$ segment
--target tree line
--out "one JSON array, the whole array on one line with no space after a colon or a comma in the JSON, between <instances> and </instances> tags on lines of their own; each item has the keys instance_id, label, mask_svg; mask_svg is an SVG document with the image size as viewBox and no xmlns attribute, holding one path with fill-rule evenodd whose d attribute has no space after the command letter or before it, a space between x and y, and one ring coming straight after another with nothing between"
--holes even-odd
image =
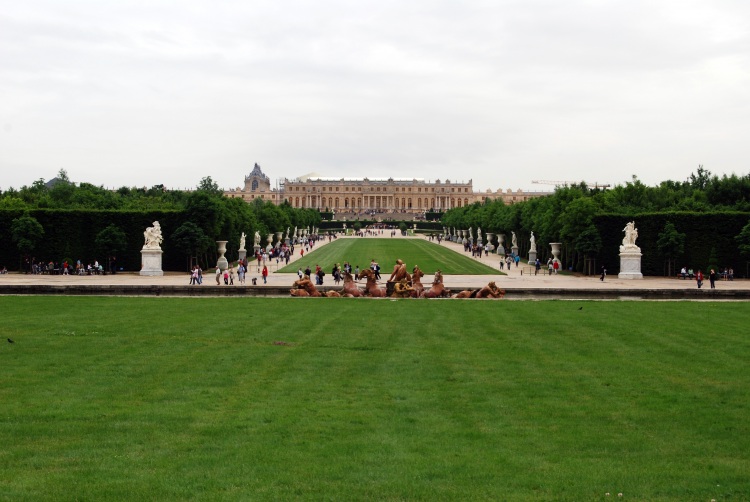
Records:
<instances>
[{"instance_id":1,"label":"tree line","mask_svg":"<svg viewBox=\"0 0 750 502\"><path fill-rule=\"evenodd\" d=\"M633 175L632 181L607 189L588 186L584 183L557 187L551 195L509 205L497 200L451 209L442 216L441 222L445 226L463 229L480 227L485 231L506 234L506 245L508 249L511 232L517 233L521 257L528 252L530 232L534 232L540 255L544 261L550 256L549 242L562 242L564 266L580 272L596 273L602 265L615 274L619 266L618 248L623 236L622 230L626 222L635 221L640 235L638 243L643 253L642 271L649 275L671 275L682 266L702 269L731 267L744 274L750 254L750 175L726 175L719 177L700 166L684 182L665 181L656 186L647 186Z\"/></svg>"},{"instance_id":2,"label":"tree line","mask_svg":"<svg viewBox=\"0 0 750 502\"><path fill-rule=\"evenodd\" d=\"M41 179L17 190L12 188L0 193L0 265L13 269L21 268L25 260L32 259L45 262L106 262L115 256L117 266L127 270L140 270L140 250L143 245L143 231L155 221L159 220L164 236L164 252L163 269L168 270L183 270L196 263L207 269L215 264L217 257L217 240L228 240L226 257L230 260L237 260L240 239L243 232L247 234L247 244L252 252L253 236L257 230L263 237L264 246L266 234L320 225L320 212L314 209L297 209L286 203L279 205L257 198L250 204L238 198L226 198L211 177L203 178L195 191L168 190L161 185L148 188L123 188L110 190L87 183L72 183L62 170L51 187Z\"/></svg>"}]
</instances>

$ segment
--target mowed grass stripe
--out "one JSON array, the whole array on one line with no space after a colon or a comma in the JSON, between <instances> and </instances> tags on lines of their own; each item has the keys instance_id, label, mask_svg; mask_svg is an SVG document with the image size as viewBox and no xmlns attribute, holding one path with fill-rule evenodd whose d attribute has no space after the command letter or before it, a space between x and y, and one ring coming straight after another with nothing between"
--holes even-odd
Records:
<instances>
[{"instance_id":1,"label":"mowed grass stripe","mask_svg":"<svg viewBox=\"0 0 750 502\"><path fill-rule=\"evenodd\" d=\"M604 492L621 493L634 500L677 500L744 499L750 491L749 460L750 344L742 328L750 321L750 306L744 303L634 302L484 302L317 299L2 297L3 331L17 342L0 349L0 500L88 499L103 500L201 498L261 499L432 500L602 500Z\"/></svg>"},{"instance_id":2,"label":"mowed grass stripe","mask_svg":"<svg viewBox=\"0 0 750 502\"><path fill-rule=\"evenodd\" d=\"M300 266L303 270L308 265L312 270L319 264L328 275L336 263L343 265L347 260L353 267L358 265L361 269L368 268L373 258L381 265L381 275L389 276L397 259L402 259L410 270L417 264L426 275L433 275L438 268L446 275L474 275L503 274L492 266L496 260L495 256L483 258L484 262L472 258L432 242L419 239L387 238L339 238L329 244L313 250L294 263L281 269L282 273L295 273Z\"/></svg>"}]
</instances>

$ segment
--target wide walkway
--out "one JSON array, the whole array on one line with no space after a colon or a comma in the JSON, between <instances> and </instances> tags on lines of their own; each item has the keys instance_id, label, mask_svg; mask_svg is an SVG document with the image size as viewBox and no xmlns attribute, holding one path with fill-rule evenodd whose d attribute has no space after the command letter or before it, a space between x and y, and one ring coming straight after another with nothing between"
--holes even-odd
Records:
<instances>
[{"instance_id":1,"label":"wide walkway","mask_svg":"<svg viewBox=\"0 0 750 502\"><path fill-rule=\"evenodd\" d=\"M488 275L445 275L444 280L445 287L454 290L469 289L483 286L494 280L498 286L510 290L572 289L587 290L662 290L697 289L696 281L659 277L649 277L639 280L630 280L618 279L616 275L608 275L603 282L596 276L583 276L575 274L537 275L530 274L523 265L502 271L507 275L501 275L499 268L499 257L491 254L487 257L473 258L498 270L498 274ZM95 276L62 276L34 275L12 273L0 275L0 284L43 284L74 285L89 284L93 285L178 286L189 284L189 274L168 272L164 276L152 277L141 276L136 272L126 272L113 275ZM284 265L271 260L269 268L270 273L267 286L288 287L297 279L296 274L276 273ZM717 281L716 288L720 290L750 291L750 281L737 279L733 281ZM257 286L263 286L262 278L256 267L251 265L247 278L246 285L252 285L251 277L257 278ZM464 253L462 245L450 242L444 242L439 244L471 258L471 253ZM204 285L216 285L214 275L209 272L204 276ZM313 251L304 255L314 257L316 250L328 244L328 239L317 243ZM297 247L290 264L299 260L299 247ZM426 286L431 282L431 277L425 276L422 283ZM326 286L332 286L332 281L329 273L326 277ZM422 236L399 237L397 238L418 239L427 239ZM338 237L343 238L370 239L377 237ZM704 282L703 289L710 289L707 278ZM390 272L384 266L383 275L387 277ZM390 233L386 230L382 238L390 238ZM235 278L235 285L230 287L241 287ZM309 264L310 260L304 259L305 264Z\"/></svg>"}]
</instances>

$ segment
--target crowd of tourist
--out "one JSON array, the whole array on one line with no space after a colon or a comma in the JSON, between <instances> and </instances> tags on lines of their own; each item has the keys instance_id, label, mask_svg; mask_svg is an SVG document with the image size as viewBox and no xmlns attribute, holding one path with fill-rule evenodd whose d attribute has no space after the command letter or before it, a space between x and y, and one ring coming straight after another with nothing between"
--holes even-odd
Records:
<instances>
[{"instance_id":1,"label":"crowd of tourist","mask_svg":"<svg viewBox=\"0 0 750 502\"><path fill-rule=\"evenodd\" d=\"M75 264L71 263L67 260L59 261L50 260L49 262L39 261L34 258L28 258L24 259L23 268L23 272L27 274L68 275L77 275L81 276L88 275L103 275L106 273L115 273L115 257L109 259L109 266L106 270L104 265L97 260L92 263L84 264L81 260L77 260Z\"/></svg>"}]
</instances>

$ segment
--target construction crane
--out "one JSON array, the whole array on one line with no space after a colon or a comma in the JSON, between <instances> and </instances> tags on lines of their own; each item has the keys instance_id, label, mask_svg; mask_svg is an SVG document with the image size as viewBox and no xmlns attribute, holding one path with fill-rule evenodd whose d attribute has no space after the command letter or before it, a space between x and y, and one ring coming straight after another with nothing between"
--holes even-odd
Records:
<instances>
[{"instance_id":1,"label":"construction crane","mask_svg":"<svg viewBox=\"0 0 750 502\"><path fill-rule=\"evenodd\" d=\"M544 184L549 185L562 186L577 185L581 183L582 181L578 180L573 181L569 180L532 180L532 184ZM589 188L600 189L600 188L605 189L610 187L610 184L605 184L597 182L592 183L583 181L587 185Z\"/></svg>"}]
</instances>

